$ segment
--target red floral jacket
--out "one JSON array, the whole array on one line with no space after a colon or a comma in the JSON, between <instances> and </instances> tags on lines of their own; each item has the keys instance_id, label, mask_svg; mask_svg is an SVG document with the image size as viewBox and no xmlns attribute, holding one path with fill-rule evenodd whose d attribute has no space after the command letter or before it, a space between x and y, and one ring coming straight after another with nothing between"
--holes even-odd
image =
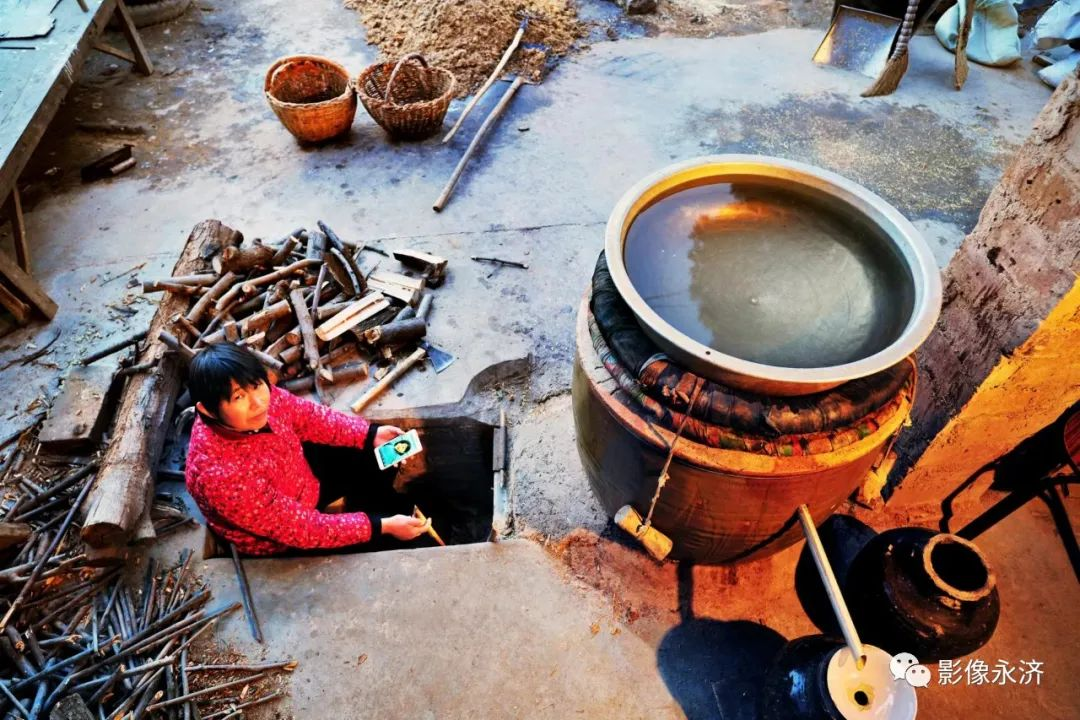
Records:
<instances>
[{"instance_id":1,"label":"red floral jacket","mask_svg":"<svg viewBox=\"0 0 1080 720\"><path fill-rule=\"evenodd\" d=\"M272 386L267 427L254 433L241 433L195 418L186 463L186 486L214 532L235 544L239 551L254 555L276 554L291 548L333 548L369 541L379 530L365 513L324 514L316 510L320 486L303 456L301 440L330 445L363 448L374 443L369 431L375 428L362 418L349 416L295 396Z\"/></svg>"}]
</instances>

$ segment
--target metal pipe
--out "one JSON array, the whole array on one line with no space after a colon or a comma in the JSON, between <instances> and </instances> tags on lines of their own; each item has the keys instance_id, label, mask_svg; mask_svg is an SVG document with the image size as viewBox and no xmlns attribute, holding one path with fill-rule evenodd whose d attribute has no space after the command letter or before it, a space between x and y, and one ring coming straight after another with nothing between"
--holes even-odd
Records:
<instances>
[{"instance_id":1,"label":"metal pipe","mask_svg":"<svg viewBox=\"0 0 1080 720\"><path fill-rule=\"evenodd\" d=\"M820 577L824 586L845 640L854 657L857 669L862 669L866 661L866 655L833 571L823 548L814 523L807 506L803 504L798 507L798 517Z\"/></svg>"}]
</instances>

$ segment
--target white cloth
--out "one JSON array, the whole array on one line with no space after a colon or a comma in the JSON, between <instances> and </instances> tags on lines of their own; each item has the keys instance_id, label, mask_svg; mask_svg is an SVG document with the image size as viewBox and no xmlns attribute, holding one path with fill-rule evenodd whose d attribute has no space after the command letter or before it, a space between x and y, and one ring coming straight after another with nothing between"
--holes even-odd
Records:
<instances>
[{"instance_id":1,"label":"white cloth","mask_svg":"<svg viewBox=\"0 0 1080 720\"><path fill-rule=\"evenodd\" d=\"M1080 39L1080 0L1057 0L1043 15L1036 24L1033 31L1036 38L1036 46L1040 51L1064 44L1072 40Z\"/></svg>"},{"instance_id":2,"label":"white cloth","mask_svg":"<svg viewBox=\"0 0 1080 720\"><path fill-rule=\"evenodd\" d=\"M984 65L1001 66L1012 64L1020 59L1020 42L1018 34L1018 15L1010 0L976 0L974 14L965 55L971 60ZM958 3L944 13L935 26L935 33L940 42L950 51L955 52L960 22L963 16L963 3Z\"/></svg>"}]
</instances>

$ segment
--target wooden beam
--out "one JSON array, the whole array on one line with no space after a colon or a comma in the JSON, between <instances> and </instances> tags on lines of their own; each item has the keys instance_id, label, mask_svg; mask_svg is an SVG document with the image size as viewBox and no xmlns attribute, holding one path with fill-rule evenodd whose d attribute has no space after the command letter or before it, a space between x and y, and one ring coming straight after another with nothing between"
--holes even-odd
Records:
<instances>
[{"instance_id":1,"label":"wooden beam","mask_svg":"<svg viewBox=\"0 0 1080 720\"><path fill-rule=\"evenodd\" d=\"M11 224L17 263L28 274L32 273L30 258L30 253L19 191L16 185L12 190L5 205L5 212Z\"/></svg>"},{"instance_id":2,"label":"wooden beam","mask_svg":"<svg viewBox=\"0 0 1080 720\"><path fill-rule=\"evenodd\" d=\"M136 364L158 362L158 371L130 376L121 396L110 443L102 460L101 468L85 507L87 511L81 534L85 542L93 547L122 546L131 539L146 508L148 490L158 463L175 401L183 379L183 361L176 353L166 353L163 343L151 341L135 360ZM209 243L226 241L235 231L216 220L207 220L198 224L191 234L171 275L184 275L206 271L210 265L200 257L202 248ZM189 297L167 294L162 300L149 328L148 337L157 338L175 314L186 314Z\"/></svg>"},{"instance_id":3,"label":"wooden beam","mask_svg":"<svg viewBox=\"0 0 1080 720\"><path fill-rule=\"evenodd\" d=\"M18 325L25 325L29 320L31 312L30 306L24 303L7 289L3 284L0 284L0 305L7 309L11 314Z\"/></svg>"},{"instance_id":4,"label":"wooden beam","mask_svg":"<svg viewBox=\"0 0 1080 720\"><path fill-rule=\"evenodd\" d=\"M126 61L132 64L136 64L136 59L133 55L103 41L99 40L93 44L94 49L98 51Z\"/></svg>"},{"instance_id":5,"label":"wooden beam","mask_svg":"<svg viewBox=\"0 0 1080 720\"><path fill-rule=\"evenodd\" d=\"M58 306L41 288L39 284L27 273L18 266L4 253L0 251L0 275L9 282L12 287L34 307L42 313L46 318L51 319L55 316Z\"/></svg>"},{"instance_id":6,"label":"wooden beam","mask_svg":"<svg viewBox=\"0 0 1080 720\"><path fill-rule=\"evenodd\" d=\"M153 71L153 66L130 14L123 0L116 0L115 17L134 55L133 61L136 67L143 75L151 75Z\"/></svg>"}]
</instances>

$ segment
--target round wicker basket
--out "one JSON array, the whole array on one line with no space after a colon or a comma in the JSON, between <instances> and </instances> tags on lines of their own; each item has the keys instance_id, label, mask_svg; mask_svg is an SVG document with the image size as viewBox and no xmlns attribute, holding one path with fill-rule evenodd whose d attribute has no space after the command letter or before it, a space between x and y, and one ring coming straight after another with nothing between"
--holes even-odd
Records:
<instances>
[{"instance_id":1,"label":"round wicker basket","mask_svg":"<svg viewBox=\"0 0 1080 720\"><path fill-rule=\"evenodd\" d=\"M430 66L419 53L405 55L396 63L384 63L372 65L363 71L356 81L356 91L370 116L394 138L405 140L420 140L434 135L441 127L452 97L456 81L454 75L446 69Z\"/></svg>"},{"instance_id":2,"label":"round wicker basket","mask_svg":"<svg viewBox=\"0 0 1080 720\"><path fill-rule=\"evenodd\" d=\"M357 105L356 95L347 70L342 66L326 58L308 55L295 55L282 58L271 65L266 74L264 89L270 106L286 128L298 139L305 142L321 142L338 136L348 131L354 119Z\"/></svg>"}]
</instances>

